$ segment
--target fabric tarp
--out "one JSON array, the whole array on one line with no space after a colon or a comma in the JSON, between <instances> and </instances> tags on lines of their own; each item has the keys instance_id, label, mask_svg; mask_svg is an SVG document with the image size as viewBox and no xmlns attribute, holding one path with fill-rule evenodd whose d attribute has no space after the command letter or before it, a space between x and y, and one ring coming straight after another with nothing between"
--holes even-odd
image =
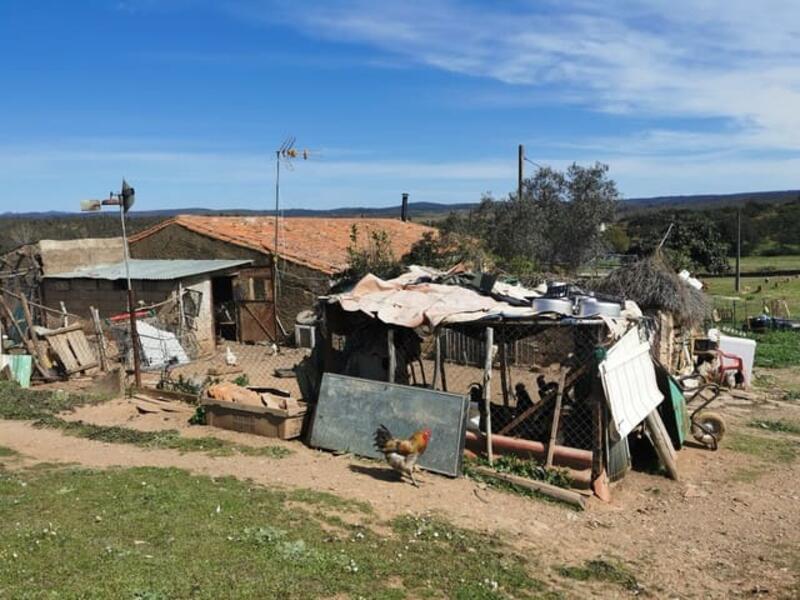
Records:
<instances>
[{"instance_id":1,"label":"fabric tarp","mask_svg":"<svg viewBox=\"0 0 800 600\"><path fill-rule=\"evenodd\" d=\"M469 323L489 318L522 319L553 314L537 312L531 306L514 306L465 287L424 282L412 283L419 279L419 272L412 271L388 282L370 274L361 279L352 290L329 298L329 302L339 304L344 311L361 312L386 324L411 328L427 326L433 329L443 324ZM641 315L634 303L627 303L621 319L602 318L617 337L627 329L627 317Z\"/></svg>"}]
</instances>

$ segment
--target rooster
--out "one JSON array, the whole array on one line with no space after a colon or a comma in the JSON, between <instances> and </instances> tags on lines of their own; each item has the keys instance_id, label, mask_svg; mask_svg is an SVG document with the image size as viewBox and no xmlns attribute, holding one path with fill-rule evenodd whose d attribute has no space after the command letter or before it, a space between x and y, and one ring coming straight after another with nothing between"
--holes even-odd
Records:
<instances>
[{"instance_id":1,"label":"rooster","mask_svg":"<svg viewBox=\"0 0 800 600\"><path fill-rule=\"evenodd\" d=\"M375 447L384 454L385 459L392 469L400 473L401 479L403 474L408 475L414 487L419 487L414 477L414 472L419 456L424 453L431 438L431 428L424 428L414 433L407 439L394 438L391 433L383 424L375 432L374 441Z\"/></svg>"}]
</instances>

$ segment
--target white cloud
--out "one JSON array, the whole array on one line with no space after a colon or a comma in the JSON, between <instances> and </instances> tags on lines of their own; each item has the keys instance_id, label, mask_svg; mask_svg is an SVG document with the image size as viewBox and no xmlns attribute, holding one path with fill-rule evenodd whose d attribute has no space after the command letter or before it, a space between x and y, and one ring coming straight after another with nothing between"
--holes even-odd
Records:
<instances>
[{"instance_id":1,"label":"white cloud","mask_svg":"<svg viewBox=\"0 0 800 600\"><path fill-rule=\"evenodd\" d=\"M652 117L722 118L731 121L730 133L743 145L800 150L800 3L793 0L746 1L742 0L655 0L646 4L632 0L478 3L435 0L379 3L365 0L319 2L312 10L304 3L245 2L237 6L247 17L281 22L313 35L333 40L368 45L390 55L451 72L495 80L520 87L520 95L553 97L600 111Z\"/></svg>"}]
</instances>

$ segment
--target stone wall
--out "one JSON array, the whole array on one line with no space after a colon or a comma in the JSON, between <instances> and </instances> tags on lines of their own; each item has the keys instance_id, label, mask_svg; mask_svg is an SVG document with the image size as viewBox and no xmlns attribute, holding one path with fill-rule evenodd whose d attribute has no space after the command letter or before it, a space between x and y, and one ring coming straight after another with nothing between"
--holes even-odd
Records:
<instances>
[{"instance_id":1,"label":"stone wall","mask_svg":"<svg viewBox=\"0 0 800 600\"><path fill-rule=\"evenodd\" d=\"M252 260L254 266L272 267L272 256L265 252L260 252L198 234L176 224L172 224L149 236L131 244L131 253L134 258L149 259L243 259ZM282 325L291 336L293 332L295 317L299 312L313 307L318 296L326 293L329 285L329 276L319 271L279 259L280 279L278 290L278 316Z\"/></svg>"},{"instance_id":2,"label":"stone wall","mask_svg":"<svg viewBox=\"0 0 800 600\"><path fill-rule=\"evenodd\" d=\"M93 306L98 309L102 318L107 318L127 311L127 290L125 280L114 281L87 279L45 279L42 284L43 304L58 310L61 301L65 303L68 312L89 318L91 316L89 308ZM146 304L154 304L164 300L177 288L177 283L172 281L133 281L133 288L136 302L142 301Z\"/></svg>"}]
</instances>

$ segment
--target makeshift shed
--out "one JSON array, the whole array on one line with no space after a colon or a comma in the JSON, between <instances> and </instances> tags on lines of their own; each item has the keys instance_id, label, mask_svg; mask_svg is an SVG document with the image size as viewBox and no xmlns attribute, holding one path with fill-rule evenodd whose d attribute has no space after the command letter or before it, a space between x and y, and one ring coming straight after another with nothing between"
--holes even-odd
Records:
<instances>
[{"instance_id":1,"label":"makeshift shed","mask_svg":"<svg viewBox=\"0 0 800 600\"><path fill-rule=\"evenodd\" d=\"M606 472L619 477L629 463L626 440L615 438L609 426L611 420L597 369L608 347L637 325L642 314L634 303L619 301L615 316L597 313L579 316L574 313L580 298L567 295L544 297L537 291L496 283L479 288L448 284L449 278L429 270L412 268L411 272L388 282L368 274L352 290L323 299L322 336L326 371L429 388L469 396L472 405L466 446L474 452L512 453L535 457L547 466L569 467L576 485L602 485ZM443 341L447 335L458 337L464 345L473 344L480 356L480 364L443 353Z\"/></svg>"},{"instance_id":2,"label":"makeshift shed","mask_svg":"<svg viewBox=\"0 0 800 600\"><path fill-rule=\"evenodd\" d=\"M0 277L3 289L24 295L28 302L41 303L42 297L42 281L45 276L66 272L99 264L107 264L123 260L124 254L123 240L120 236L113 238L87 238L72 240L41 240L35 243L23 245L0 257ZM16 313L21 309L15 300L9 298L9 302Z\"/></svg>"},{"instance_id":3,"label":"makeshift shed","mask_svg":"<svg viewBox=\"0 0 800 600\"><path fill-rule=\"evenodd\" d=\"M298 313L314 306L318 297L327 292L334 275L346 268L352 230L356 228L360 242L366 243L371 232L383 231L388 235L393 253L397 259L408 253L414 243L421 239L425 233L435 231L429 227L397 219L288 217L278 219L278 282L274 284L275 234L275 218L264 216L250 217L179 215L129 237L132 257L143 259L191 259L199 257L219 259L246 259L252 261L251 269L242 272L232 287L224 282L215 282L215 296L229 298L241 322L243 339L250 341L267 340L291 331ZM271 329L270 333L264 332L261 322ZM277 312L274 306L277 294Z\"/></svg>"},{"instance_id":4,"label":"makeshift shed","mask_svg":"<svg viewBox=\"0 0 800 600\"><path fill-rule=\"evenodd\" d=\"M250 260L143 260L131 259L130 264L130 275L136 301L144 305L155 305L174 297L182 307L199 349L205 351L213 350L218 331L224 324L219 322L220 304L214 296L213 281L222 278L232 279L250 264ZM127 312L127 286L125 262L86 267L71 271L45 275L42 282L42 303L49 306L59 306L62 302L73 313L91 320L92 314L90 308L94 307L105 319Z\"/></svg>"}]
</instances>

